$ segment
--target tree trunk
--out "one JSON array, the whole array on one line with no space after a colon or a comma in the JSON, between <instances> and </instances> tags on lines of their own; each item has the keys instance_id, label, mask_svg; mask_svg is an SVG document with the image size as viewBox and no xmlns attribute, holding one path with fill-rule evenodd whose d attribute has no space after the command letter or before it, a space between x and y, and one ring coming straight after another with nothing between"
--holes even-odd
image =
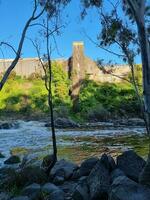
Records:
<instances>
[{"instance_id":1,"label":"tree trunk","mask_svg":"<svg viewBox=\"0 0 150 200\"><path fill-rule=\"evenodd\" d=\"M146 27L145 29L144 15L142 20L142 17L137 23L139 39L141 51L142 64L143 76L143 93L145 110L146 116L149 132L149 142L150 140L150 48L148 39L147 34ZM149 153L147 163L140 176L139 181L142 184L146 185L150 187L150 147L149 149Z\"/></svg>"},{"instance_id":2,"label":"tree trunk","mask_svg":"<svg viewBox=\"0 0 150 200\"><path fill-rule=\"evenodd\" d=\"M150 133L150 49L148 40L146 30L143 22L138 24L138 31L140 44L141 50L142 65L143 75L143 91L144 103L147 120L147 123L149 127L149 135Z\"/></svg>"}]
</instances>

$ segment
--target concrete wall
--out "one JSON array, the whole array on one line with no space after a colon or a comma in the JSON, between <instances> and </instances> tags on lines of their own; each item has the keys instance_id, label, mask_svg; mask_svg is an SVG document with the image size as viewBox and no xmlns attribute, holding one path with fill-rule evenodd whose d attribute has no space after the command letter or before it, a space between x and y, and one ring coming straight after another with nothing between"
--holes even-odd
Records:
<instances>
[{"instance_id":1,"label":"concrete wall","mask_svg":"<svg viewBox=\"0 0 150 200\"><path fill-rule=\"evenodd\" d=\"M78 96L82 82L85 78L86 77L87 77L91 80L93 80L99 82L119 82L122 80L121 79L106 73L99 69L95 62L86 56L85 57L84 50L84 46L83 42L74 42L73 45L73 51L72 55L69 59L63 60L65 59L60 59L54 60L59 64L61 64L63 69L68 73L68 78L71 79L72 83L71 92L72 99L76 99ZM42 67L39 62L38 58L23 58L25 59L20 59L17 65L14 70L15 71L17 75L28 77L33 73L38 73L43 75L44 73ZM115 69L113 70L113 74L122 77L126 76L130 71L129 67L127 65L124 65L120 66L115 66ZM0 73L4 72L10 65L12 61L11 59L7 59L5 60L1 59L0 62ZM107 66L106 69L110 70L110 66Z\"/></svg>"},{"instance_id":2,"label":"concrete wall","mask_svg":"<svg viewBox=\"0 0 150 200\"><path fill-rule=\"evenodd\" d=\"M25 59L20 59L13 71L15 71L17 75L19 75L23 77L26 76L24 77L28 77L33 73L39 73L39 74L43 73L43 70L39 62L38 58L23 58ZM0 73L1 73L5 72L8 67L9 67L13 60L11 59L0 59Z\"/></svg>"}]
</instances>

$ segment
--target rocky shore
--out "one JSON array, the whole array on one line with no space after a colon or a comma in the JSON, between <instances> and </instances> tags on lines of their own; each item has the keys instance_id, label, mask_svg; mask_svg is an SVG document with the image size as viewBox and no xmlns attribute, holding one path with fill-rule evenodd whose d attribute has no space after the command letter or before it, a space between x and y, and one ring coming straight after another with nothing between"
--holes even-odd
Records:
<instances>
[{"instance_id":1,"label":"rocky shore","mask_svg":"<svg viewBox=\"0 0 150 200\"><path fill-rule=\"evenodd\" d=\"M144 127L145 125L143 119L137 118L122 119L114 120L110 120L102 122L92 122L78 123L69 118L57 118L55 121L55 127L59 129L68 129L66 128L73 129L91 129L102 128L107 127L105 128L118 127L135 127L139 126L140 127ZM16 122L19 120L13 119L14 120L9 119L8 121L0 121L0 129L7 129L16 128L20 125ZM45 122L45 127L51 127L50 120L51 119L47 119L43 118L45 119L41 119L38 121ZM33 119L32 119L33 121L35 120ZM29 121L31 120L26 120Z\"/></svg>"},{"instance_id":2,"label":"rocky shore","mask_svg":"<svg viewBox=\"0 0 150 200\"><path fill-rule=\"evenodd\" d=\"M133 151L129 150L120 155L114 160L110 155L104 154L99 158L97 157L92 157L84 161L79 165L63 159L62 160L58 160L48 175L45 172L45 170L51 161L52 157L48 155L44 158L42 163L37 165L30 165L24 158L21 162L17 167L11 167L14 166L10 163L14 163L12 158L5 161L7 163L7 167L0 168L0 200L109 200L150 200L150 180L146 183L139 182L142 171L146 163L144 159L139 156ZM17 163L20 161L15 158Z\"/></svg>"}]
</instances>

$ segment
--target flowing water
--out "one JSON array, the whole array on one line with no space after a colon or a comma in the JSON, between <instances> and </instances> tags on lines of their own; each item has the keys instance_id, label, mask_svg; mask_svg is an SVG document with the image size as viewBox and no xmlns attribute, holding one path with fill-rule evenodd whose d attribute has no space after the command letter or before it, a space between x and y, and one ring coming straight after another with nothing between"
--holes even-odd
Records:
<instances>
[{"instance_id":1,"label":"flowing water","mask_svg":"<svg viewBox=\"0 0 150 200\"><path fill-rule=\"evenodd\" d=\"M114 157L118 155L123 151L127 149L134 149L137 153L146 158L148 151L148 138L144 135L145 130L141 127L103 127L102 128L90 130L81 129L67 130L58 129L56 130L58 150L58 156L61 158L66 158L70 160L74 161L78 163L82 160L88 157L95 156L100 156L103 152L113 155ZM12 154L18 154L22 156L27 154L30 155L37 155L38 159L42 159L46 155L52 151L52 145L50 128L45 127L45 122L31 121L27 122L23 121L17 121L17 127L15 128L6 130L2 129L0 131L0 151L6 158L0 158L0 166L2 166L5 159L9 157L11 153Z\"/></svg>"}]
</instances>

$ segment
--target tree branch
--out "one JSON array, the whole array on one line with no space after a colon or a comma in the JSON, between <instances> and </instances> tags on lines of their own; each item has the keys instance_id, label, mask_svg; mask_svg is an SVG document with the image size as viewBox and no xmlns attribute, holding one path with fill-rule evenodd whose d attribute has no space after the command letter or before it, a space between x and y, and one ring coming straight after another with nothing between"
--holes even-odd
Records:
<instances>
[{"instance_id":1,"label":"tree branch","mask_svg":"<svg viewBox=\"0 0 150 200\"><path fill-rule=\"evenodd\" d=\"M6 42L2 42L1 41L0 46L5 45L11 48L16 55L17 55L17 52L13 46Z\"/></svg>"},{"instance_id":2,"label":"tree branch","mask_svg":"<svg viewBox=\"0 0 150 200\"><path fill-rule=\"evenodd\" d=\"M44 8L35 18L35 14L37 10L37 5L36 0L35 1L35 6L31 16L26 23L22 32L21 38L19 43L18 48L16 52L16 56L15 58L4 74L1 81L0 82L0 91L1 91L10 74L11 72L14 68L18 62L21 55L21 53L23 45L25 38L26 33L32 21L33 21L40 17L43 13L45 9L45 6Z\"/></svg>"}]
</instances>

